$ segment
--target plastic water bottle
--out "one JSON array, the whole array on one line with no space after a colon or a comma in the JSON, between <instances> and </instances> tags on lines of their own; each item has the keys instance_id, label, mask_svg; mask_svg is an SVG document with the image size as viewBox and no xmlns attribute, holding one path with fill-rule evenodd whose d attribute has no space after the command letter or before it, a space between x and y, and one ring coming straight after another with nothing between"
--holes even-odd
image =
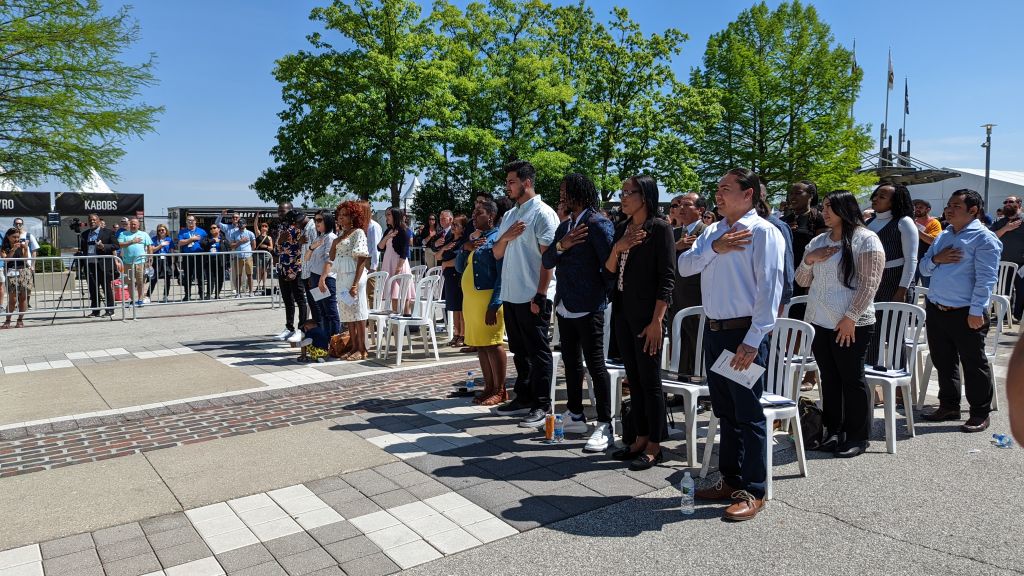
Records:
<instances>
[{"instance_id":1,"label":"plastic water bottle","mask_svg":"<svg viewBox=\"0 0 1024 576\"><path fill-rule=\"evenodd\" d=\"M563 423L561 415L556 415L555 420L553 439L553 443L560 443L564 441L564 430Z\"/></svg>"},{"instance_id":2,"label":"plastic water bottle","mask_svg":"<svg viewBox=\"0 0 1024 576\"><path fill-rule=\"evenodd\" d=\"M467 371L467 378L465 387L467 392L473 392L475 389L475 380L473 371Z\"/></svg>"},{"instance_id":3,"label":"plastic water bottle","mask_svg":"<svg viewBox=\"0 0 1024 576\"><path fill-rule=\"evenodd\" d=\"M1001 448L1012 448L1013 442L1010 436L1006 434L998 434L993 434L993 438L992 442L996 447Z\"/></svg>"},{"instance_id":4,"label":"plastic water bottle","mask_svg":"<svg viewBox=\"0 0 1024 576\"><path fill-rule=\"evenodd\" d=\"M694 512L694 495L695 485L689 471L686 471L683 478L680 482L680 511L685 515L692 515Z\"/></svg>"}]
</instances>

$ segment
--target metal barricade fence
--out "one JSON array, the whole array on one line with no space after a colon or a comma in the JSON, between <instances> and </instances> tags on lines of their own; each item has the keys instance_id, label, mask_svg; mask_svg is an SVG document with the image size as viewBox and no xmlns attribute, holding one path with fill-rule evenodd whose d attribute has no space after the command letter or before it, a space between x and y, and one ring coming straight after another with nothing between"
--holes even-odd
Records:
<instances>
[{"instance_id":1,"label":"metal barricade fence","mask_svg":"<svg viewBox=\"0 0 1024 576\"><path fill-rule=\"evenodd\" d=\"M127 319L129 309L133 319L138 317L137 302L147 305L163 305L202 302L237 298L252 302L268 302L275 309L280 303L276 270L272 254L266 251L247 252L147 254L139 264L125 263L115 255L79 255L67 257L5 258L0 277L0 316L14 320L24 316L52 316L55 320L59 314L120 316L122 320Z\"/></svg>"},{"instance_id":2,"label":"metal barricade fence","mask_svg":"<svg viewBox=\"0 0 1024 576\"><path fill-rule=\"evenodd\" d=\"M142 300L143 306L156 306L234 299L243 299L247 301L268 301L273 308L280 305L277 277L273 256L270 252L261 250L249 252L208 252L156 254L146 254L144 263L126 263L122 291L126 302L132 309L132 318L138 317L138 302Z\"/></svg>"},{"instance_id":3,"label":"metal barricade fence","mask_svg":"<svg viewBox=\"0 0 1024 576\"><path fill-rule=\"evenodd\" d=\"M106 294L113 294L113 283L120 260L111 255L88 255L71 257L52 256L28 258L5 258L0 293L5 319L30 315L55 316L60 312L86 313L115 315L116 303L105 298ZM121 318L125 319L125 311L121 309Z\"/></svg>"}]
</instances>

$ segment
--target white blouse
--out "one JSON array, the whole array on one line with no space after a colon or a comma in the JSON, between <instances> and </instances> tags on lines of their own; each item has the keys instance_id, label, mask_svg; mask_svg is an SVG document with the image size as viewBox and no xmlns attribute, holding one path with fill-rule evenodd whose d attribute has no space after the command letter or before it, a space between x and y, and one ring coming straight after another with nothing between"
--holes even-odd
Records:
<instances>
[{"instance_id":1,"label":"white blouse","mask_svg":"<svg viewBox=\"0 0 1024 576\"><path fill-rule=\"evenodd\" d=\"M852 239L854 274L850 288L844 284L840 268L841 250L827 259L810 266L802 261L796 271L795 278L798 284L805 287L809 286L809 300L804 320L827 329L835 329L841 319L845 316L854 321L857 327L875 323L874 297L880 283L885 261L884 249L880 240L876 234L864 227L859 227L855 232ZM818 248L835 246L841 248L841 241L830 240L830 231L814 237L805 249L807 254Z\"/></svg>"}]
</instances>

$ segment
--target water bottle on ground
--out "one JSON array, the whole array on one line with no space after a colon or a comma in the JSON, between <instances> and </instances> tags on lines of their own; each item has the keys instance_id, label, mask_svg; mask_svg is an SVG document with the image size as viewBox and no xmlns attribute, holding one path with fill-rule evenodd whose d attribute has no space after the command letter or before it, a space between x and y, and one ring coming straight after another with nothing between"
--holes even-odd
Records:
<instances>
[{"instance_id":1,"label":"water bottle on ground","mask_svg":"<svg viewBox=\"0 0 1024 576\"><path fill-rule=\"evenodd\" d=\"M993 435L992 444L999 448L1009 448L1013 446L1013 442L1010 436L1006 434L1001 434L997 433Z\"/></svg>"},{"instance_id":2,"label":"water bottle on ground","mask_svg":"<svg viewBox=\"0 0 1024 576\"><path fill-rule=\"evenodd\" d=\"M467 371L467 379L465 385L466 391L470 393L474 392L475 388L475 380L473 371Z\"/></svg>"},{"instance_id":3,"label":"water bottle on ground","mask_svg":"<svg viewBox=\"0 0 1024 576\"><path fill-rule=\"evenodd\" d=\"M681 494L680 507L682 514L686 515L690 515L694 513L694 488L695 490L694 480L691 476L690 472L686 471L679 485Z\"/></svg>"},{"instance_id":4,"label":"water bottle on ground","mask_svg":"<svg viewBox=\"0 0 1024 576\"><path fill-rule=\"evenodd\" d=\"M561 415L556 415L555 419L553 439L553 443L560 443L564 441L564 429L562 417Z\"/></svg>"}]
</instances>

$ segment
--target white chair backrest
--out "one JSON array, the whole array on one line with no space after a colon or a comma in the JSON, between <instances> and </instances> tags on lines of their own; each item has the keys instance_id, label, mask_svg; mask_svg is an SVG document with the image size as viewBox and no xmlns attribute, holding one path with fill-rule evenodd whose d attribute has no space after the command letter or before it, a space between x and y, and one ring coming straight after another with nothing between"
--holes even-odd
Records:
<instances>
[{"instance_id":1,"label":"white chair backrest","mask_svg":"<svg viewBox=\"0 0 1024 576\"><path fill-rule=\"evenodd\" d=\"M702 306L691 306L678 311L672 319L671 336L671 357L669 365L669 370L677 373L701 377L705 376L705 369L703 351L703 339L706 321L706 315ZM681 348L683 343L682 320L695 316L699 317L697 331L696 349L694 356L694 365L688 367L679 365L681 361Z\"/></svg>"},{"instance_id":2,"label":"white chair backrest","mask_svg":"<svg viewBox=\"0 0 1024 576\"><path fill-rule=\"evenodd\" d=\"M910 362L916 360L918 344L920 342L925 321L925 310L918 306L904 303L884 302L875 304L876 313L880 314L880 320L875 326L878 348L867 350L866 361L868 365L881 366L888 370L905 368L909 370L913 368ZM909 347L909 357L906 355Z\"/></svg>"},{"instance_id":3,"label":"white chair backrest","mask_svg":"<svg viewBox=\"0 0 1024 576\"><path fill-rule=\"evenodd\" d=\"M434 275L422 278L418 282L416 288L416 299L412 311L412 316L419 318L429 318L435 297L436 287L442 280L441 276Z\"/></svg>"},{"instance_id":4,"label":"white chair backrest","mask_svg":"<svg viewBox=\"0 0 1024 576\"><path fill-rule=\"evenodd\" d=\"M424 278L437 276L441 280L435 284L434 295L434 302L439 302L443 300L443 291L444 283L443 268L440 266L435 266L428 269L424 275Z\"/></svg>"},{"instance_id":5,"label":"white chair backrest","mask_svg":"<svg viewBox=\"0 0 1024 576\"><path fill-rule=\"evenodd\" d=\"M610 342L613 328L612 323L612 304L610 302L606 305L604 313L603 341L605 358L607 359L610 346Z\"/></svg>"},{"instance_id":6,"label":"white chair backrest","mask_svg":"<svg viewBox=\"0 0 1024 576\"><path fill-rule=\"evenodd\" d=\"M785 305L783 312L783 317L789 318L791 308L796 305L807 305L809 301L809 295L801 295L799 296L793 296L789 303Z\"/></svg>"},{"instance_id":7,"label":"white chair backrest","mask_svg":"<svg viewBox=\"0 0 1024 576\"><path fill-rule=\"evenodd\" d=\"M385 283L385 288L382 295L382 301L381 310L387 310L393 313L403 313L409 300L409 294L413 279L412 274L406 273L390 276ZM397 310L392 307L393 295L397 289L398 294Z\"/></svg>"},{"instance_id":8,"label":"white chair backrest","mask_svg":"<svg viewBox=\"0 0 1024 576\"><path fill-rule=\"evenodd\" d=\"M992 304L995 310L996 324L995 330L990 330L988 338L991 338L990 349L986 352L988 356L995 357L999 352L999 343L1003 332L1004 324L1004 320L1007 313L1006 307L1008 298L1005 300L1001 298L992 298Z\"/></svg>"},{"instance_id":9,"label":"white chair backrest","mask_svg":"<svg viewBox=\"0 0 1024 576\"><path fill-rule=\"evenodd\" d=\"M423 278L427 269L426 265L418 265L411 268L411 273L414 279L414 282L418 284L419 280Z\"/></svg>"},{"instance_id":10,"label":"white chair backrest","mask_svg":"<svg viewBox=\"0 0 1024 576\"><path fill-rule=\"evenodd\" d=\"M908 290L908 299L910 303L923 307L925 303L924 301L927 297L929 291L927 287L920 285L910 286Z\"/></svg>"},{"instance_id":11,"label":"white chair backrest","mask_svg":"<svg viewBox=\"0 0 1024 576\"><path fill-rule=\"evenodd\" d=\"M797 389L793 386L796 370L801 370L811 353L811 345L814 335L814 328L806 322L787 318L778 318L772 331L769 343L769 356L766 368L765 392L775 394L797 400Z\"/></svg>"},{"instance_id":12,"label":"white chair backrest","mask_svg":"<svg viewBox=\"0 0 1024 576\"><path fill-rule=\"evenodd\" d=\"M387 271L378 271L367 274L367 282L374 282L374 291L372 295L372 310L381 310L383 306L382 302L385 284L387 281L389 274Z\"/></svg>"},{"instance_id":13,"label":"white chair backrest","mask_svg":"<svg viewBox=\"0 0 1024 576\"><path fill-rule=\"evenodd\" d=\"M426 270L424 276L442 275L443 269L441 266L435 266Z\"/></svg>"},{"instance_id":14,"label":"white chair backrest","mask_svg":"<svg viewBox=\"0 0 1024 576\"><path fill-rule=\"evenodd\" d=\"M1006 261L1000 261L999 263L996 288L994 293L1003 295L1010 296L1014 285L1014 278L1018 271L1018 264Z\"/></svg>"}]
</instances>

